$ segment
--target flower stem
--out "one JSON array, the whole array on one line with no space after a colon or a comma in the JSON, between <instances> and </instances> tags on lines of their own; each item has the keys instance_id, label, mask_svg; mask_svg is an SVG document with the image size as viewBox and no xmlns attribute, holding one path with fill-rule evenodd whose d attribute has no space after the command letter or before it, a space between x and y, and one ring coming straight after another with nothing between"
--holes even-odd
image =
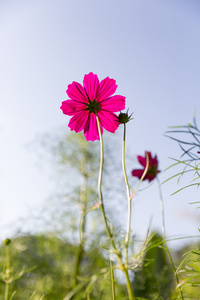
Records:
<instances>
[{"instance_id":1,"label":"flower stem","mask_svg":"<svg viewBox=\"0 0 200 300\"><path fill-rule=\"evenodd\" d=\"M8 300L9 294L9 284L10 283L6 282L5 293L4 299L7 300Z\"/></svg>"},{"instance_id":2,"label":"flower stem","mask_svg":"<svg viewBox=\"0 0 200 300\"><path fill-rule=\"evenodd\" d=\"M99 199L101 206L100 206L102 213L103 218L105 227L106 228L106 232L109 239L113 248L115 254L120 264L120 266L125 275L127 288L128 293L129 297L129 300L135 300L135 298L133 292L132 287L129 276L128 271L122 260L121 255L121 254L116 247L114 241L113 236L110 230L108 225L103 202L102 190L101 189L102 182L103 164L104 159L103 152L104 154L103 143L102 133L101 131L100 122L98 116L99 115L96 115L97 121L98 129L100 140L100 165L99 170L98 187Z\"/></svg>"},{"instance_id":3,"label":"flower stem","mask_svg":"<svg viewBox=\"0 0 200 300\"><path fill-rule=\"evenodd\" d=\"M126 172L125 157L125 148L126 130L126 124L124 124L124 128L123 143L122 160L122 164L124 175L125 182L126 188L127 197L128 205L128 209L127 226L125 240L125 260L126 266L128 269L128 255L129 239L130 235L131 217L131 204L130 191L127 174Z\"/></svg>"},{"instance_id":4,"label":"flower stem","mask_svg":"<svg viewBox=\"0 0 200 300\"><path fill-rule=\"evenodd\" d=\"M74 287L77 285L78 281L78 277L80 272L80 268L84 253L85 249L84 248L85 235L86 225L86 221L87 201L87 178L88 180L85 164L86 166L86 158L84 157L80 162L80 170L83 177L83 181L80 188L80 197L82 212L83 219L81 228L82 240L79 245L77 251L75 259L75 262L74 273L72 277L72 286Z\"/></svg>"},{"instance_id":5,"label":"flower stem","mask_svg":"<svg viewBox=\"0 0 200 300\"><path fill-rule=\"evenodd\" d=\"M9 287L10 283L9 285L10 275L10 258L9 245L6 245L6 283L5 292L4 299L7 300L9 299Z\"/></svg>"},{"instance_id":6,"label":"flower stem","mask_svg":"<svg viewBox=\"0 0 200 300\"><path fill-rule=\"evenodd\" d=\"M100 139L100 162L99 171L98 184L98 188L99 198L101 206L100 206L102 213L106 230L108 236L112 244L113 248L115 247L113 240L112 235L108 226L107 220L105 215L105 211L103 202L102 189L101 191L102 181L103 166L104 160L104 154L103 141L102 136L99 119L97 115L97 122Z\"/></svg>"},{"instance_id":7,"label":"flower stem","mask_svg":"<svg viewBox=\"0 0 200 300\"><path fill-rule=\"evenodd\" d=\"M166 242L165 227L165 222L164 207L164 203L163 199L162 194L160 183L158 177L156 177L157 179L158 186L160 198L161 209L162 217L162 231L163 239L163 243L167 252L171 265L176 277L177 285L179 285L179 277L178 277L174 263L171 255ZM180 296L181 294L181 299L184 300L183 294L180 286L179 286Z\"/></svg>"},{"instance_id":8,"label":"flower stem","mask_svg":"<svg viewBox=\"0 0 200 300\"><path fill-rule=\"evenodd\" d=\"M112 260L110 260L111 274L112 289L112 299L115 300L116 300L115 293L115 288L114 277L113 264Z\"/></svg>"}]
</instances>

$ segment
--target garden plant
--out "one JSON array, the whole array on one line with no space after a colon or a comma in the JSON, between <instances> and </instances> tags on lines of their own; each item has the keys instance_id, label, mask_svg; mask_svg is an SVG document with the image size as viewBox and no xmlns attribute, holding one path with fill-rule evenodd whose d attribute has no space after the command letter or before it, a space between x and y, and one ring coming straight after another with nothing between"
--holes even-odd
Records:
<instances>
[{"instance_id":1,"label":"garden plant","mask_svg":"<svg viewBox=\"0 0 200 300\"><path fill-rule=\"evenodd\" d=\"M126 128L133 119L133 114L129 114L125 97L121 95L115 95L117 88L116 81L107 77L100 81L97 75L91 72L84 76L83 84L74 81L68 85L67 92L69 99L62 102L61 109L64 114L70 116L69 127L74 132L63 137L48 149L56 160L56 164L61 166L63 175L62 184L66 185L66 176L68 176L68 185L62 196L56 197L56 204L50 213L50 219L51 229L34 235L28 234L4 240L0 254L1 277L0 290L0 299L5 300L19 299L46 300L94 299L111 300L122 299L136 300L199 299L200 287L200 266L199 262L200 250L197 244L178 252L176 257L171 254L166 237L164 199L162 193L162 184L167 184L176 177L180 183L181 177L191 173L194 175L192 182L176 191L181 193L183 189L198 187L200 176L200 135L195 116L192 124L174 127L166 132L166 136L177 142L180 146L182 153L181 159L173 158L174 162L170 167L183 166L183 170L172 176L164 183L160 183L159 178L160 173L158 156L145 148L143 154L137 156L141 169L133 168L131 174L127 174L126 163ZM152 231L150 226L141 245L136 247L137 241L131 227L133 204L136 193L140 193L144 181L157 184L160 201L160 212L162 219L161 233ZM112 164L114 149L109 150L112 137L104 138L104 130L114 134L119 127L123 128L121 161L124 190L121 186L123 181L117 182L118 196L127 200L122 212L126 214L126 225L122 223L109 209L108 202L112 201L114 190L116 186L112 178ZM131 186L129 176L136 178L136 186Z\"/></svg>"}]
</instances>

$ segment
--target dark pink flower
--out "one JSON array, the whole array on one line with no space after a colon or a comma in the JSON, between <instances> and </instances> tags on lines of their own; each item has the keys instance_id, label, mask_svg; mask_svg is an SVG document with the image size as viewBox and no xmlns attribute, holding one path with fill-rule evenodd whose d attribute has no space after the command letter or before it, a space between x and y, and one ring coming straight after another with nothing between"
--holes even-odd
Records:
<instances>
[{"instance_id":1,"label":"dark pink flower","mask_svg":"<svg viewBox=\"0 0 200 300\"><path fill-rule=\"evenodd\" d=\"M84 76L83 87L80 83L74 82L68 86L67 93L70 99L62 102L61 108L64 114L71 116L73 117L70 120L68 125L71 130L75 130L75 132L79 132L83 130L87 141L99 140L99 136L97 124L96 115L98 115L100 122L101 130L103 134L103 127L108 131L114 133L119 125L118 117L114 112L122 111L125 107L125 97L118 95L112 96L115 92L117 88L116 81L107 77L100 82L96 74L93 74L92 72Z\"/></svg>"},{"instance_id":2,"label":"dark pink flower","mask_svg":"<svg viewBox=\"0 0 200 300\"><path fill-rule=\"evenodd\" d=\"M143 180L149 180L149 182L153 180L157 175L160 171L159 169L158 171L158 164L157 155L153 158L150 152L145 151L145 157L139 156L137 156L139 162L143 167L143 169L136 169L132 171L132 176L138 177L140 180L143 174L147 163L146 154L146 153L148 154L149 162L149 166L146 174Z\"/></svg>"}]
</instances>

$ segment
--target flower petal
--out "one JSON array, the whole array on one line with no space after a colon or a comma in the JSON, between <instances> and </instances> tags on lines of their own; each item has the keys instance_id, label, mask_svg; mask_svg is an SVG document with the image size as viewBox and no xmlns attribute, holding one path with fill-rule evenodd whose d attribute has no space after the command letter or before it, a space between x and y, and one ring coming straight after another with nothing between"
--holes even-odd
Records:
<instances>
[{"instance_id":1,"label":"flower petal","mask_svg":"<svg viewBox=\"0 0 200 300\"><path fill-rule=\"evenodd\" d=\"M145 181L146 179L150 181L148 182L150 182L155 179L156 175L157 174L152 175L152 174L147 173L144 178Z\"/></svg>"},{"instance_id":2,"label":"flower petal","mask_svg":"<svg viewBox=\"0 0 200 300\"><path fill-rule=\"evenodd\" d=\"M76 101L70 100L65 100L67 101L63 101L62 104L60 108L63 112L65 114L70 116L74 115L79 111L85 110L86 109L86 105L82 103Z\"/></svg>"},{"instance_id":3,"label":"flower petal","mask_svg":"<svg viewBox=\"0 0 200 300\"><path fill-rule=\"evenodd\" d=\"M89 100L94 101L92 100L96 99L97 94L99 87L99 80L96 74L93 74L91 71L90 73L85 75L84 77L83 84L86 91L87 95L89 99Z\"/></svg>"},{"instance_id":4,"label":"flower petal","mask_svg":"<svg viewBox=\"0 0 200 300\"><path fill-rule=\"evenodd\" d=\"M82 85L81 84L76 82L72 82L72 84L68 85L68 90L67 88L66 92L70 99L85 103L88 103L88 99L84 89Z\"/></svg>"},{"instance_id":5,"label":"flower petal","mask_svg":"<svg viewBox=\"0 0 200 300\"><path fill-rule=\"evenodd\" d=\"M71 131L74 130L76 131L74 132L79 132L84 129L85 125L86 121L87 122L89 114L89 112L85 110L86 111L81 111L76 113L70 120L68 126L70 127Z\"/></svg>"},{"instance_id":6,"label":"flower petal","mask_svg":"<svg viewBox=\"0 0 200 300\"><path fill-rule=\"evenodd\" d=\"M99 121L100 119L100 124L108 131L114 133L118 127L119 125L118 119L116 115L113 113L101 110L98 113Z\"/></svg>"},{"instance_id":7,"label":"flower petal","mask_svg":"<svg viewBox=\"0 0 200 300\"><path fill-rule=\"evenodd\" d=\"M96 115L94 113L90 113L92 114L89 114L89 116L85 125L84 132L85 137L87 141L92 140L90 141L98 140L100 139L98 131L97 121L96 119ZM103 129L101 125L101 131L103 135Z\"/></svg>"},{"instance_id":8,"label":"flower petal","mask_svg":"<svg viewBox=\"0 0 200 300\"><path fill-rule=\"evenodd\" d=\"M144 169L136 169L132 171L132 176L137 177L138 177L140 180L144 172ZM149 182L153 180L156 176L157 175L151 175L153 174L146 173L146 174L143 179L144 180L149 180Z\"/></svg>"},{"instance_id":9,"label":"flower petal","mask_svg":"<svg viewBox=\"0 0 200 300\"><path fill-rule=\"evenodd\" d=\"M101 101L100 104L100 108L111 112L117 112L122 110L125 109L125 97L118 95L116 95Z\"/></svg>"},{"instance_id":10,"label":"flower petal","mask_svg":"<svg viewBox=\"0 0 200 300\"><path fill-rule=\"evenodd\" d=\"M138 156L137 157L139 162L145 169L146 165L146 157Z\"/></svg>"},{"instance_id":11,"label":"flower petal","mask_svg":"<svg viewBox=\"0 0 200 300\"><path fill-rule=\"evenodd\" d=\"M150 182L155 179L158 173L160 173L160 170L156 169L158 168L158 164L157 155L153 158L151 154L151 152L145 151L145 155L148 155L149 161L149 166L146 174L143 179L144 180L149 180L149 182ZM141 170L137 169L132 171L132 175L138 177L139 179L141 178L144 171L145 170ZM147 161L146 157L138 156L137 158L140 163L144 168L145 169Z\"/></svg>"},{"instance_id":12,"label":"flower petal","mask_svg":"<svg viewBox=\"0 0 200 300\"><path fill-rule=\"evenodd\" d=\"M146 159L146 153L148 156L149 164L149 168L153 165L154 165L153 161L154 162L152 158L151 152L145 151L145 155L144 157L140 156L137 156L139 162L145 169L146 165L147 161L146 163L147 160Z\"/></svg>"},{"instance_id":13,"label":"flower petal","mask_svg":"<svg viewBox=\"0 0 200 300\"><path fill-rule=\"evenodd\" d=\"M99 85L99 89L97 99L98 103L99 102L108 98L114 94L117 88L116 81L113 79L109 79L111 78L107 77L101 81Z\"/></svg>"},{"instance_id":14,"label":"flower petal","mask_svg":"<svg viewBox=\"0 0 200 300\"><path fill-rule=\"evenodd\" d=\"M158 168L158 164L157 155L155 155L154 159L151 153L152 152L145 151L145 155L147 152L149 159L149 167L154 166L157 168Z\"/></svg>"},{"instance_id":15,"label":"flower petal","mask_svg":"<svg viewBox=\"0 0 200 300\"><path fill-rule=\"evenodd\" d=\"M158 163L157 156L156 154L154 158L152 158L152 165L154 165L157 169L158 167Z\"/></svg>"},{"instance_id":16,"label":"flower petal","mask_svg":"<svg viewBox=\"0 0 200 300\"><path fill-rule=\"evenodd\" d=\"M138 177L140 180L144 172L144 170L142 169L136 169L131 172L132 174L132 176L137 177Z\"/></svg>"}]
</instances>

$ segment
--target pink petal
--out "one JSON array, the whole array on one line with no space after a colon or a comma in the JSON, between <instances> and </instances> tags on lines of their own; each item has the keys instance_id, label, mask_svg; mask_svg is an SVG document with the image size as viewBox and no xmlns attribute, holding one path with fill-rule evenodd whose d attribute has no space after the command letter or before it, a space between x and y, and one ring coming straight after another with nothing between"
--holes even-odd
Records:
<instances>
[{"instance_id":1,"label":"pink petal","mask_svg":"<svg viewBox=\"0 0 200 300\"><path fill-rule=\"evenodd\" d=\"M81 84L76 82L72 82L72 84L68 85L68 90L67 88L66 92L68 95L70 99L85 103L88 103L88 99L84 89L82 85Z\"/></svg>"},{"instance_id":2,"label":"pink petal","mask_svg":"<svg viewBox=\"0 0 200 300\"><path fill-rule=\"evenodd\" d=\"M146 157L138 156L137 157L139 162L145 169L146 165Z\"/></svg>"},{"instance_id":3,"label":"pink petal","mask_svg":"<svg viewBox=\"0 0 200 300\"><path fill-rule=\"evenodd\" d=\"M70 100L65 100L67 101L63 101L61 107L60 107L64 114L65 114L70 116L75 114L79 111L84 110L86 109L86 105L82 103L76 101Z\"/></svg>"},{"instance_id":4,"label":"pink petal","mask_svg":"<svg viewBox=\"0 0 200 300\"><path fill-rule=\"evenodd\" d=\"M132 171L132 176L137 177L140 179L142 176L144 172L144 170L140 169L136 169Z\"/></svg>"},{"instance_id":5,"label":"pink petal","mask_svg":"<svg viewBox=\"0 0 200 300\"><path fill-rule=\"evenodd\" d=\"M112 113L105 111L101 110L98 112L98 116L101 124L107 131L114 133L118 127L119 125L118 119L116 115Z\"/></svg>"},{"instance_id":6,"label":"pink petal","mask_svg":"<svg viewBox=\"0 0 200 300\"><path fill-rule=\"evenodd\" d=\"M144 179L148 179L149 181L149 182L155 179L157 175L160 171L155 174L150 174L148 173L146 174Z\"/></svg>"},{"instance_id":7,"label":"pink petal","mask_svg":"<svg viewBox=\"0 0 200 300\"><path fill-rule=\"evenodd\" d=\"M102 110L103 109L111 112L117 112L122 110L125 109L125 100L126 98L122 96L118 95L114 95L116 96L113 96L105 100L103 100L100 102L100 106Z\"/></svg>"},{"instance_id":8,"label":"pink petal","mask_svg":"<svg viewBox=\"0 0 200 300\"><path fill-rule=\"evenodd\" d=\"M147 172L147 173L144 178L144 180L146 179L150 180L148 181L150 182L155 179L158 173L160 173L159 169L158 171L157 169L156 174L151 174Z\"/></svg>"},{"instance_id":9,"label":"pink petal","mask_svg":"<svg viewBox=\"0 0 200 300\"><path fill-rule=\"evenodd\" d=\"M154 158L153 159L151 152L145 151L145 155L147 152L149 159L149 167L154 166L157 168L158 167L158 163L157 156L156 154Z\"/></svg>"},{"instance_id":10,"label":"pink petal","mask_svg":"<svg viewBox=\"0 0 200 300\"><path fill-rule=\"evenodd\" d=\"M70 130L75 130L75 132L78 132L84 129L85 124L87 121L89 114L89 112L87 111L79 111L81 112L77 112L70 120L68 126L72 129Z\"/></svg>"},{"instance_id":11,"label":"pink petal","mask_svg":"<svg viewBox=\"0 0 200 300\"><path fill-rule=\"evenodd\" d=\"M155 158L152 158L152 163L155 167L156 166L157 169L158 165L157 155L155 155Z\"/></svg>"},{"instance_id":12,"label":"pink petal","mask_svg":"<svg viewBox=\"0 0 200 300\"><path fill-rule=\"evenodd\" d=\"M88 98L92 101L95 99L98 91L99 85L99 80L96 74L93 74L91 71L90 73L84 76L83 84L87 94Z\"/></svg>"},{"instance_id":13,"label":"pink petal","mask_svg":"<svg viewBox=\"0 0 200 300\"><path fill-rule=\"evenodd\" d=\"M150 181L148 182L150 182L155 179L156 175L155 173L155 175L149 174L147 173L144 178L144 181L146 179Z\"/></svg>"},{"instance_id":14,"label":"pink petal","mask_svg":"<svg viewBox=\"0 0 200 300\"><path fill-rule=\"evenodd\" d=\"M137 169L132 171L132 176L137 177L138 177L140 180L144 172L144 169ZM156 176L157 175L151 175L153 174L146 173L146 174L143 179L144 180L149 180L149 182L153 180Z\"/></svg>"},{"instance_id":15,"label":"pink petal","mask_svg":"<svg viewBox=\"0 0 200 300\"><path fill-rule=\"evenodd\" d=\"M148 154L149 164L149 168L153 165L154 165L153 161L154 162L152 158L151 152L145 151L145 155L144 157L140 156L137 156L139 162L145 169L146 165L146 153Z\"/></svg>"},{"instance_id":16,"label":"pink petal","mask_svg":"<svg viewBox=\"0 0 200 300\"><path fill-rule=\"evenodd\" d=\"M98 131L98 128L97 123L96 116L94 113L90 113L88 119L85 125L84 132L85 137L87 141L92 140L90 141L98 140L100 139ZM101 131L103 135L103 129L101 126Z\"/></svg>"},{"instance_id":17,"label":"pink petal","mask_svg":"<svg viewBox=\"0 0 200 300\"><path fill-rule=\"evenodd\" d=\"M101 81L99 85L99 89L97 99L98 103L99 102L108 98L115 93L115 92L117 88L116 81L113 79L109 79L111 78L107 77Z\"/></svg>"}]
</instances>

